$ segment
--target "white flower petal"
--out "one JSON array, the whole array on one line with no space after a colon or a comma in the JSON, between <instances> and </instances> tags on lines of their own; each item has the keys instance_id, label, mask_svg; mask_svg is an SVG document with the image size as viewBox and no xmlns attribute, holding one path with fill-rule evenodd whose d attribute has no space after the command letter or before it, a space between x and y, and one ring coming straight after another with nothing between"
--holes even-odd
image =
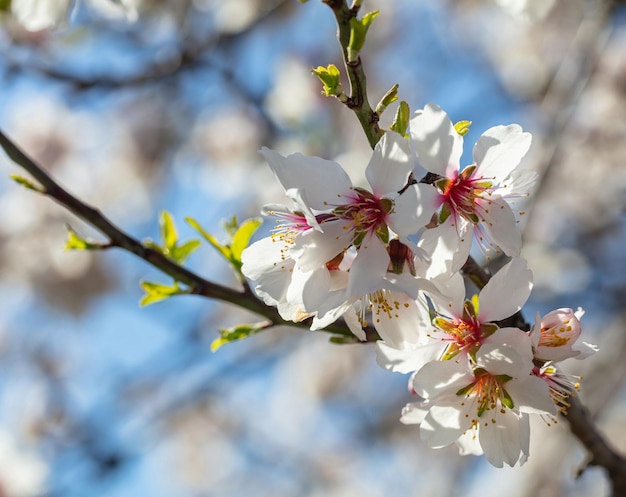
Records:
<instances>
[{"instance_id":1,"label":"white flower petal","mask_svg":"<svg viewBox=\"0 0 626 497\"><path fill-rule=\"evenodd\" d=\"M394 200L394 209L389 215L389 227L401 237L416 233L430 222L439 205L438 200L440 196L436 189L432 185L422 184L419 184L411 186Z\"/></svg>"},{"instance_id":2,"label":"white flower petal","mask_svg":"<svg viewBox=\"0 0 626 497\"><path fill-rule=\"evenodd\" d=\"M412 145L417 154L419 162L428 171L444 176L448 176L458 171L460 160L463 150L463 137L456 132L452 123L445 112L435 104L428 104L423 110L419 110L410 121L410 131L412 139Z\"/></svg>"},{"instance_id":3,"label":"white flower petal","mask_svg":"<svg viewBox=\"0 0 626 497\"><path fill-rule=\"evenodd\" d=\"M418 343L421 336L420 330L423 330L428 322L428 309L418 303L405 294L396 292L379 292L379 298L383 295L387 297L384 301L373 300L370 296L370 301L372 308L372 322L381 337L390 347L400 348L406 343Z\"/></svg>"},{"instance_id":4,"label":"white flower petal","mask_svg":"<svg viewBox=\"0 0 626 497\"><path fill-rule=\"evenodd\" d=\"M308 313L316 312L323 301L327 298L331 285L331 280L329 271L324 265L309 272L305 272L296 267L293 269L291 281L287 294L287 300L301 302L304 311Z\"/></svg>"},{"instance_id":5,"label":"white flower petal","mask_svg":"<svg viewBox=\"0 0 626 497\"><path fill-rule=\"evenodd\" d=\"M536 376L532 375L528 375L511 381L505 384L505 388L513 400L516 409L522 412L531 413L557 415L557 410L555 404L551 398L547 382Z\"/></svg>"},{"instance_id":6,"label":"white flower petal","mask_svg":"<svg viewBox=\"0 0 626 497\"><path fill-rule=\"evenodd\" d=\"M464 219L459 219L460 227L450 216L444 223L434 228L425 230L420 239L418 246L424 250L431 258L431 263L425 270L425 277L431 279L439 277L442 275L455 273L460 269L467 260L470 252L473 236L473 225L468 223Z\"/></svg>"},{"instance_id":7,"label":"white flower petal","mask_svg":"<svg viewBox=\"0 0 626 497\"><path fill-rule=\"evenodd\" d=\"M520 358L530 364L533 358L532 345L532 339L529 334L517 328L509 327L507 328L501 328L491 335L482 341L483 344L504 345L512 348L519 354Z\"/></svg>"},{"instance_id":8,"label":"white flower petal","mask_svg":"<svg viewBox=\"0 0 626 497\"><path fill-rule=\"evenodd\" d=\"M410 160L410 153L408 141L399 134L392 132L386 132L376 145L371 158L365 172L367 180L372 188L372 193L380 197L388 194L397 192L406 186L408 178L413 166Z\"/></svg>"},{"instance_id":9,"label":"white flower petal","mask_svg":"<svg viewBox=\"0 0 626 497\"><path fill-rule=\"evenodd\" d=\"M257 280L266 274L275 271L280 271L281 267L286 267L289 272L293 266L293 260L285 260L286 245L279 240L271 237L267 237L253 243L242 252L242 273L251 280Z\"/></svg>"},{"instance_id":10,"label":"white flower petal","mask_svg":"<svg viewBox=\"0 0 626 497\"><path fill-rule=\"evenodd\" d=\"M532 272L528 269L526 261L521 258L513 258L510 262L498 271L481 291L479 297L479 321L484 322L498 321L508 317L519 311L529 297L532 287Z\"/></svg>"},{"instance_id":11,"label":"white flower petal","mask_svg":"<svg viewBox=\"0 0 626 497\"><path fill-rule=\"evenodd\" d=\"M440 278L433 281L438 291L438 292L431 291L426 293L431 299L435 309L438 314L452 318L460 318L463 314L464 303L466 294L464 279L462 273L456 272L451 275L448 279Z\"/></svg>"},{"instance_id":12,"label":"white flower petal","mask_svg":"<svg viewBox=\"0 0 626 497\"><path fill-rule=\"evenodd\" d=\"M471 416L465 416L468 414L467 405L463 406L460 405L460 400L448 397L436 405L432 406L420 426L420 436L424 440L433 448L440 448L449 445L457 440L469 427L471 423Z\"/></svg>"},{"instance_id":13,"label":"white flower petal","mask_svg":"<svg viewBox=\"0 0 626 497\"><path fill-rule=\"evenodd\" d=\"M484 453L479 441L477 428L470 428L463 433L456 442L457 446L459 447L459 451L460 455L470 455L468 454L480 456Z\"/></svg>"},{"instance_id":14,"label":"white flower petal","mask_svg":"<svg viewBox=\"0 0 626 497\"><path fill-rule=\"evenodd\" d=\"M408 403L402 410L401 418L400 421L404 424L418 424L422 423L422 422L428 411L428 410L422 407L422 403Z\"/></svg>"},{"instance_id":15,"label":"white flower petal","mask_svg":"<svg viewBox=\"0 0 626 497\"><path fill-rule=\"evenodd\" d=\"M474 162L478 166L473 176L490 179L495 183L499 183L507 177L519 164L528 151L532 138L530 133L523 132L521 127L516 124L505 126L496 126L489 129L479 138L474 147L473 152Z\"/></svg>"},{"instance_id":16,"label":"white flower petal","mask_svg":"<svg viewBox=\"0 0 626 497\"><path fill-rule=\"evenodd\" d=\"M352 241L352 234L345 229L345 223L341 221L331 221L319 225L324 231L309 230L297 236L294 243L291 247L289 252L290 256L296 260L298 266L304 271L310 271L322 265L324 265L349 247Z\"/></svg>"},{"instance_id":17,"label":"white flower petal","mask_svg":"<svg viewBox=\"0 0 626 497\"><path fill-rule=\"evenodd\" d=\"M533 365L530 359L524 360L517 350L512 347L496 343L491 342L482 344L476 355L476 360L479 365L493 375L506 375L515 378L519 378L529 376L533 368ZM526 344L530 347L530 341Z\"/></svg>"},{"instance_id":18,"label":"white flower petal","mask_svg":"<svg viewBox=\"0 0 626 497\"><path fill-rule=\"evenodd\" d=\"M519 256L522 245L522 237L516 221L515 216L511 208L505 200L501 198L493 198L487 201L483 201L483 205L488 201L488 206L484 212L481 226L496 246L500 247L505 254L509 256Z\"/></svg>"},{"instance_id":19,"label":"white flower petal","mask_svg":"<svg viewBox=\"0 0 626 497\"><path fill-rule=\"evenodd\" d=\"M470 384L474 381L474 377L470 369L467 361L451 361L437 361L429 362L417 372L413 379L413 388L416 393L422 397L432 399L436 399L440 396L444 396L451 393L455 395L458 390Z\"/></svg>"},{"instance_id":20,"label":"white flower petal","mask_svg":"<svg viewBox=\"0 0 626 497\"><path fill-rule=\"evenodd\" d=\"M413 344L405 343L399 348L392 347L382 341L377 342L375 348L377 355L377 364L383 368L395 372L405 374L419 370L428 362L436 360L441 353L442 345L435 340L431 340L428 344Z\"/></svg>"},{"instance_id":21,"label":"white flower petal","mask_svg":"<svg viewBox=\"0 0 626 497\"><path fill-rule=\"evenodd\" d=\"M372 235L365 240L358 251L350 269L348 292L349 296L359 297L373 292L382 288L389 264L390 260L389 255L383 242L376 235Z\"/></svg>"},{"instance_id":22,"label":"white flower petal","mask_svg":"<svg viewBox=\"0 0 626 497\"><path fill-rule=\"evenodd\" d=\"M514 466L519 460L521 453L521 447L519 421L520 416L509 409L504 409L503 412L498 412L495 418L489 416L495 411L486 411L483 416L485 419L480 418L479 439L480 443L486 457L493 466L501 468L505 462L510 466Z\"/></svg>"},{"instance_id":23,"label":"white flower petal","mask_svg":"<svg viewBox=\"0 0 626 497\"><path fill-rule=\"evenodd\" d=\"M358 339L362 341L366 341L367 337L355 310L353 306L350 305L343 314L344 319L349 328L352 332Z\"/></svg>"},{"instance_id":24,"label":"white flower petal","mask_svg":"<svg viewBox=\"0 0 626 497\"><path fill-rule=\"evenodd\" d=\"M307 156L297 153L285 157L270 149L263 147L260 152L266 160L279 181L286 191L292 188L296 188L302 191L303 198L312 209L325 210L329 208L328 202L334 203L342 196L350 192L352 185L350 178L340 165L335 162L312 156Z\"/></svg>"}]
</instances>

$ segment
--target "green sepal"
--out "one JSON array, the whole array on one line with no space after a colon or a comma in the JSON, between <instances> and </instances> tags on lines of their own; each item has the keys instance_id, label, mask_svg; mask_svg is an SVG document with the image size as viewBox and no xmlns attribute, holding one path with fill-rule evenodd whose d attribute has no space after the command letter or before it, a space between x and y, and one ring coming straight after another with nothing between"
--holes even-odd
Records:
<instances>
[{"instance_id":1,"label":"green sepal","mask_svg":"<svg viewBox=\"0 0 626 497\"><path fill-rule=\"evenodd\" d=\"M3 12L10 12L11 2L11 0L0 0L0 13Z\"/></svg>"},{"instance_id":2,"label":"green sepal","mask_svg":"<svg viewBox=\"0 0 626 497\"><path fill-rule=\"evenodd\" d=\"M480 331L482 339L483 338L490 336L494 333L499 329L498 325L494 323L483 323L485 324L481 324Z\"/></svg>"},{"instance_id":3,"label":"green sepal","mask_svg":"<svg viewBox=\"0 0 626 497\"><path fill-rule=\"evenodd\" d=\"M355 17L350 19L350 37L347 49L348 62L352 62L356 61L365 42L367 32L374 19L380 14L377 10L364 15L360 20Z\"/></svg>"},{"instance_id":4,"label":"green sepal","mask_svg":"<svg viewBox=\"0 0 626 497\"><path fill-rule=\"evenodd\" d=\"M396 111L392 124L389 129L398 133L401 135L406 137L410 118L410 108L407 102L401 101Z\"/></svg>"},{"instance_id":5,"label":"green sepal","mask_svg":"<svg viewBox=\"0 0 626 497\"><path fill-rule=\"evenodd\" d=\"M81 237L67 224L68 236L64 250L99 250L108 247L108 245L95 242Z\"/></svg>"},{"instance_id":6,"label":"green sepal","mask_svg":"<svg viewBox=\"0 0 626 497\"><path fill-rule=\"evenodd\" d=\"M455 124L454 123L454 128L457 133L461 136L464 136L469 132L472 121L468 121L464 120L465 121L460 121Z\"/></svg>"},{"instance_id":7,"label":"green sepal","mask_svg":"<svg viewBox=\"0 0 626 497\"><path fill-rule=\"evenodd\" d=\"M345 102L347 99L342 89L340 81L340 71L334 64L330 64L325 67L322 66L312 69L312 73L316 75L323 84L323 89L322 94L329 97L336 97Z\"/></svg>"},{"instance_id":8,"label":"green sepal","mask_svg":"<svg viewBox=\"0 0 626 497\"><path fill-rule=\"evenodd\" d=\"M449 217L452 213L452 211L448 203L444 203L442 206L441 211L438 218L438 222L439 224L443 224Z\"/></svg>"},{"instance_id":9,"label":"green sepal","mask_svg":"<svg viewBox=\"0 0 626 497\"><path fill-rule=\"evenodd\" d=\"M10 178L17 183L22 186L28 189L35 191L39 193L45 193L45 189L42 187L37 185L30 180L22 176L18 175L11 175Z\"/></svg>"},{"instance_id":10,"label":"green sepal","mask_svg":"<svg viewBox=\"0 0 626 497\"><path fill-rule=\"evenodd\" d=\"M472 391L475 387L474 383L471 383L464 387L463 387L456 392L457 397L458 396L462 396L466 395Z\"/></svg>"},{"instance_id":11,"label":"green sepal","mask_svg":"<svg viewBox=\"0 0 626 497\"><path fill-rule=\"evenodd\" d=\"M512 398L508 392L503 388L502 387L500 391L501 393L500 400L502 404L506 407L510 409L512 409L516 406ZM499 375L498 378L500 378L500 376L506 376L508 375ZM508 381L513 378L509 377ZM504 380L503 383L505 382Z\"/></svg>"},{"instance_id":12,"label":"green sepal","mask_svg":"<svg viewBox=\"0 0 626 497\"><path fill-rule=\"evenodd\" d=\"M220 337L215 339L211 344L211 351L213 352L217 351L220 347L227 343L244 339L258 333L263 330L268 328L273 324L269 321L263 321L263 322L248 324L240 324L230 328L224 328L220 329Z\"/></svg>"},{"instance_id":13,"label":"green sepal","mask_svg":"<svg viewBox=\"0 0 626 497\"><path fill-rule=\"evenodd\" d=\"M386 245L389 241L389 229L386 223L385 224L384 222L379 224L376 228L375 232L378 238Z\"/></svg>"},{"instance_id":14,"label":"green sepal","mask_svg":"<svg viewBox=\"0 0 626 497\"><path fill-rule=\"evenodd\" d=\"M375 112L380 116L386 109L391 103L395 102L398 98L398 91L399 85L395 84L392 88L387 91L375 108Z\"/></svg>"},{"instance_id":15,"label":"green sepal","mask_svg":"<svg viewBox=\"0 0 626 497\"><path fill-rule=\"evenodd\" d=\"M141 281L140 284L142 288L146 293L141 299L139 304L143 307L148 305L168 298L176 295L189 293L189 291L179 287L178 282L174 281L172 286L169 286L157 283L145 281Z\"/></svg>"}]
</instances>

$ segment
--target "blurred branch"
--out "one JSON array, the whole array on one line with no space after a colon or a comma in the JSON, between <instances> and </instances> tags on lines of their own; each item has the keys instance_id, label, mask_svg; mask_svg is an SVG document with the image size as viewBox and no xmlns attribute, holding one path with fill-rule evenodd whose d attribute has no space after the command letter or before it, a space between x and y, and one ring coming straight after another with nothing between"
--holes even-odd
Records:
<instances>
[{"instance_id":1,"label":"blurred branch","mask_svg":"<svg viewBox=\"0 0 626 497\"><path fill-rule=\"evenodd\" d=\"M310 320L294 323L283 319L278 313L277 309L266 305L255 296L247 284L241 292L209 281L169 259L157 250L146 246L117 227L98 210L86 204L68 192L57 183L37 164L19 149L5 134L0 131L0 144L10 158L18 165L28 171L39 184L38 191L54 200L108 237L109 241L102 249L118 247L134 254L179 282L189 286L189 293L234 304L251 312L261 315L270 320L272 325L284 325L301 328L310 328ZM340 322L327 326L324 331L350 337L354 336L345 323ZM370 337L374 339L378 336L370 330Z\"/></svg>"},{"instance_id":2,"label":"blurred branch","mask_svg":"<svg viewBox=\"0 0 626 497\"><path fill-rule=\"evenodd\" d=\"M572 432L586 448L591 456L587 465L602 467L607 470L612 487L611 497L626 497L626 459L614 451L595 427L593 423L589 412L580 402L576 397L569 398L570 406L564 414L568 421ZM586 466L579 471L579 476L586 468Z\"/></svg>"}]
</instances>

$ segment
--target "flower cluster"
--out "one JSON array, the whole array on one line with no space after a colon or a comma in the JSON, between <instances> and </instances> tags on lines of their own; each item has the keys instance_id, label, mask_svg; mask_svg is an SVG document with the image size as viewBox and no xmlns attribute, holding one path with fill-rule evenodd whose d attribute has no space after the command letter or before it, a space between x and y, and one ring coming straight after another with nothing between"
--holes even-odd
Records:
<instances>
[{"instance_id":1,"label":"flower cluster","mask_svg":"<svg viewBox=\"0 0 626 497\"><path fill-rule=\"evenodd\" d=\"M402 422L419 424L422 438L434 449L456 443L463 454L484 454L494 466L522 464L528 456L529 415L538 414L552 420L579 385L557 371L554 363L572 357L583 358L595 349L590 344L577 344L581 313L562 308L540 318L529 332L505 323L519 312L531 293L533 275L519 255L522 243L514 200L528 195L536 176L517 168L530 147L531 136L516 125L490 127L475 143L471 165L460 167L464 139L442 109L430 103L411 118L409 139L393 132L386 132L375 148L365 171L368 185L355 185L337 162L296 154L285 157L265 147L261 152L283 188L292 205L267 205L264 212L279 219L270 236L254 243L242 253L243 274L252 281L254 290L267 304L276 306L282 318L296 322L310 318L311 329L320 329L342 317L358 339L366 340L365 330L372 325L381 339L377 344L378 364L392 371L411 374L411 389L421 400L407 405L402 414ZM467 288L460 270L467 261L474 238L485 254L502 253L511 258L475 296L466 299Z\"/></svg>"}]
</instances>

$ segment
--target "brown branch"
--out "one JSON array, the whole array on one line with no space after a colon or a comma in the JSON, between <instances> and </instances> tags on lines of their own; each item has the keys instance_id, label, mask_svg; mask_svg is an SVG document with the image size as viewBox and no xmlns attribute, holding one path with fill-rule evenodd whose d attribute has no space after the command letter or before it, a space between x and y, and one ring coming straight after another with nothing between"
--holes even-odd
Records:
<instances>
[{"instance_id":1,"label":"brown branch","mask_svg":"<svg viewBox=\"0 0 626 497\"><path fill-rule=\"evenodd\" d=\"M602 434L598 431L594 425L589 412L580 402L576 397L569 398L570 406L563 414L567 419L569 423L571 431L585 447L591 456L586 466L579 471L579 476L589 465L603 467L608 473L612 488L611 497L626 497L626 459L614 451L606 441Z\"/></svg>"},{"instance_id":2,"label":"brown branch","mask_svg":"<svg viewBox=\"0 0 626 497\"><path fill-rule=\"evenodd\" d=\"M16 146L4 133L0 130L0 145L15 163L27 171L40 185L39 191L53 199L74 214L98 230L109 239L108 243L101 246L100 249L117 247L132 253L176 280L189 287L189 293L230 303L265 317L271 321L273 325L285 325L302 328L310 328L310 319L297 323L286 321L279 315L277 309L266 305L255 296L247 285L242 292L211 282L171 260L158 251L143 244L126 233L116 226L98 210L81 201L62 187L37 164ZM343 321L328 326L323 330L350 338L354 336Z\"/></svg>"}]
</instances>

